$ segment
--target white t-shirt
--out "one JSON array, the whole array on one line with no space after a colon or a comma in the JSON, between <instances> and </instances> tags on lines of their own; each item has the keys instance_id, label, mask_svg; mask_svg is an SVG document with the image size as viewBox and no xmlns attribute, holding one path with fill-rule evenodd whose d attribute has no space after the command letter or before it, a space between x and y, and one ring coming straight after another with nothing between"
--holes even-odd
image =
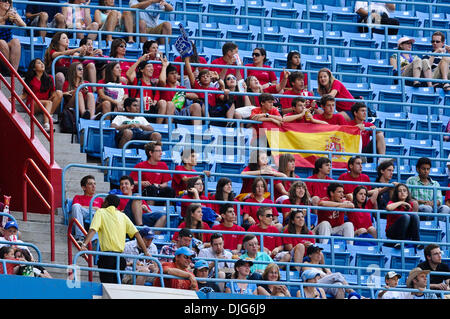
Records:
<instances>
[{"instance_id":1,"label":"white t-shirt","mask_svg":"<svg viewBox=\"0 0 450 319\"><path fill-rule=\"evenodd\" d=\"M135 117L131 118L126 116L121 115L117 115L111 124L114 124L118 126L125 124L137 124L144 125L146 126L151 124L143 117Z\"/></svg>"},{"instance_id":2,"label":"white t-shirt","mask_svg":"<svg viewBox=\"0 0 450 319\"><path fill-rule=\"evenodd\" d=\"M136 240L133 240L126 242L123 254L134 255L139 255L140 253L137 242ZM158 253L156 245L152 242L148 248L147 247L147 252L152 256ZM132 266L128 266L127 265L126 270L130 271L132 270ZM132 262L136 259L127 259L127 262Z\"/></svg>"},{"instance_id":3,"label":"white t-shirt","mask_svg":"<svg viewBox=\"0 0 450 319\"><path fill-rule=\"evenodd\" d=\"M140 12L140 19L145 21L147 27L151 27L152 28L158 26L159 22L160 13L159 12L155 12L155 10L165 10L165 8L160 6L160 2L149 5L145 10L145 12ZM130 0L129 2L129 6L135 5L139 3L141 1L137 0ZM145 32L145 30L140 30L140 32ZM170 4L167 0L166 2Z\"/></svg>"},{"instance_id":4,"label":"white t-shirt","mask_svg":"<svg viewBox=\"0 0 450 319\"><path fill-rule=\"evenodd\" d=\"M199 258L217 258L211 247L209 248L205 248L200 250L198 257ZM234 267L234 263L230 263L220 262L218 264L219 269L224 268L232 268ZM232 253L226 250L223 251L224 258L220 258L223 259L232 259ZM212 261L206 261L209 263Z\"/></svg>"},{"instance_id":5,"label":"white t-shirt","mask_svg":"<svg viewBox=\"0 0 450 319\"><path fill-rule=\"evenodd\" d=\"M384 3L373 3L372 1L371 6L371 10L369 11L375 12L381 15L381 14L386 13L389 17L389 12ZM362 8L363 9L368 12L369 12L368 7L368 2L364 1L356 1L355 6L355 12Z\"/></svg>"}]
</instances>

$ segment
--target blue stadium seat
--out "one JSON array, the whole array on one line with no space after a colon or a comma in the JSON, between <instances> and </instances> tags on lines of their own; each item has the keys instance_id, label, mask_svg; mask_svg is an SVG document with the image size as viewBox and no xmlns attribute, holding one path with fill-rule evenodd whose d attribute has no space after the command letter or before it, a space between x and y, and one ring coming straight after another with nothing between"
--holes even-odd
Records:
<instances>
[{"instance_id":1,"label":"blue stadium seat","mask_svg":"<svg viewBox=\"0 0 450 319\"><path fill-rule=\"evenodd\" d=\"M275 42L277 43L271 44L267 43L262 46L268 51L277 52L286 52L287 50L287 46L281 44L285 42L286 38L280 33L276 32L272 33L264 32L264 41L267 42ZM257 39L257 40L261 41L262 39L262 34L258 32Z\"/></svg>"},{"instance_id":2,"label":"blue stadium seat","mask_svg":"<svg viewBox=\"0 0 450 319\"><path fill-rule=\"evenodd\" d=\"M230 162L226 156L216 156L215 159L215 163L213 167L214 171L214 172L218 173L227 174L241 174L242 170L246 167L244 162L231 161ZM232 176L228 177L234 182L238 183L242 183L242 178L240 177L230 177ZM235 156L231 156L231 158L235 159Z\"/></svg>"},{"instance_id":3,"label":"blue stadium seat","mask_svg":"<svg viewBox=\"0 0 450 319\"><path fill-rule=\"evenodd\" d=\"M84 152L93 157L100 158L102 154L102 150L100 150L100 121L80 119L79 126L79 130L81 138L80 148L81 152ZM104 121L103 128L103 146L112 147L116 147L116 143L115 139L116 131L114 128L109 127L110 123L109 121Z\"/></svg>"},{"instance_id":4,"label":"blue stadium seat","mask_svg":"<svg viewBox=\"0 0 450 319\"><path fill-rule=\"evenodd\" d=\"M441 228L426 228L420 227L419 232L421 241L426 241L439 243L442 239L444 234Z\"/></svg>"},{"instance_id":5,"label":"blue stadium seat","mask_svg":"<svg viewBox=\"0 0 450 319\"><path fill-rule=\"evenodd\" d=\"M448 6L436 6L436 12L439 13L450 14L450 7ZM449 5L450 3L450 1L448 0L436 0L436 3L439 4L445 4Z\"/></svg>"},{"instance_id":6,"label":"blue stadium seat","mask_svg":"<svg viewBox=\"0 0 450 319\"><path fill-rule=\"evenodd\" d=\"M288 51L297 51L303 54L307 54L311 55L314 54L314 47L310 46L304 46L301 44L311 44L311 45L316 43L315 37L305 30L301 29L294 29L290 28L280 27L280 33L283 34L289 44L293 44L290 46L288 46Z\"/></svg>"},{"instance_id":7,"label":"blue stadium seat","mask_svg":"<svg viewBox=\"0 0 450 319\"><path fill-rule=\"evenodd\" d=\"M331 62L327 56L313 55L302 55L302 61L301 59L302 65L302 69L309 70L313 70L317 71L325 67L331 69Z\"/></svg>"},{"instance_id":8,"label":"blue stadium seat","mask_svg":"<svg viewBox=\"0 0 450 319\"><path fill-rule=\"evenodd\" d=\"M321 21L327 21L327 12L323 10L324 9L320 6L316 5L312 5L311 7L310 5L309 15L309 19L308 18L308 13L307 11L303 11L300 19L307 20L315 20L319 21L317 23L311 22L302 22L301 24L301 28L304 29L310 29L323 30L324 25Z\"/></svg>"},{"instance_id":9,"label":"blue stadium seat","mask_svg":"<svg viewBox=\"0 0 450 319\"><path fill-rule=\"evenodd\" d=\"M369 176L371 181L375 181L375 180L377 177L377 164L375 163L364 163L363 166L363 173Z\"/></svg>"},{"instance_id":10,"label":"blue stadium seat","mask_svg":"<svg viewBox=\"0 0 450 319\"><path fill-rule=\"evenodd\" d=\"M342 36L343 36L348 46L352 48L360 48L375 49L378 47L376 41L370 37L370 34L366 33L358 33L342 32ZM378 52L369 50L355 50L349 49L349 56L370 59L380 59Z\"/></svg>"},{"instance_id":11,"label":"blue stadium seat","mask_svg":"<svg viewBox=\"0 0 450 319\"><path fill-rule=\"evenodd\" d=\"M266 7L262 5L258 6L252 6L248 5L247 7L245 6L241 6L240 9L240 15L243 16L248 16L265 17L268 15L268 11ZM249 19L251 18L246 19L242 18L244 19L240 19L240 24L259 26L261 26L261 24L264 24L262 19Z\"/></svg>"},{"instance_id":12,"label":"blue stadium seat","mask_svg":"<svg viewBox=\"0 0 450 319\"><path fill-rule=\"evenodd\" d=\"M397 137L393 137L395 138L385 138L386 148L386 155L397 155L404 156L406 151L404 146L400 144L400 139Z\"/></svg>"},{"instance_id":13,"label":"blue stadium seat","mask_svg":"<svg viewBox=\"0 0 450 319\"><path fill-rule=\"evenodd\" d=\"M440 162L440 167L432 167L430 170L430 177L434 180L438 182L442 186L447 186L449 183L449 178L447 173L446 172L445 164L446 163Z\"/></svg>"},{"instance_id":14,"label":"blue stadium seat","mask_svg":"<svg viewBox=\"0 0 450 319\"><path fill-rule=\"evenodd\" d=\"M432 144L429 140L419 140L404 138L402 138L401 141L407 151L405 155L407 156L422 157L427 157L432 158L438 156L438 151ZM412 167L415 167L417 159L410 159L408 164Z\"/></svg>"},{"instance_id":15,"label":"blue stadium seat","mask_svg":"<svg viewBox=\"0 0 450 319\"><path fill-rule=\"evenodd\" d=\"M413 87L405 87L406 96L410 96L411 98L409 102L414 103L427 104L432 106L434 105L438 105L440 100L439 95L434 93L434 89L429 87L421 87L417 88ZM439 114L439 108L435 107L431 107L430 110L431 112L428 111L427 107L423 106L416 106L412 105L411 108L411 113L420 114Z\"/></svg>"},{"instance_id":16,"label":"blue stadium seat","mask_svg":"<svg viewBox=\"0 0 450 319\"><path fill-rule=\"evenodd\" d=\"M365 83L351 83L351 82L345 84L348 91L355 97L359 96L363 97L364 100L372 100L373 98L373 91L369 86L369 84ZM368 104L368 105L371 109L373 104Z\"/></svg>"},{"instance_id":17,"label":"blue stadium seat","mask_svg":"<svg viewBox=\"0 0 450 319\"><path fill-rule=\"evenodd\" d=\"M271 26L286 27L299 27L299 25L295 22L291 20L293 20L297 19L298 15L298 14L297 10L293 8L288 8L275 7L271 8L270 16L273 18L280 18L284 20L271 20Z\"/></svg>"},{"instance_id":18,"label":"blue stadium seat","mask_svg":"<svg viewBox=\"0 0 450 319\"><path fill-rule=\"evenodd\" d=\"M205 7L203 3L199 2L186 2L188 1L184 2L185 6L184 8L183 6L183 2L176 2L175 7L175 11L182 11L199 13L204 12L206 8ZM198 23L202 23L204 21L201 21L200 15L196 14L175 14L175 15L174 19L180 21L190 21Z\"/></svg>"},{"instance_id":19,"label":"blue stadium seat","mask_svg":"<svg viewBox=\"0 0 450 319\"><path fill-rule=\"evenodd\" d=\"M324 249L323 253L325 261L325 264L331 264L339 266L345 266L349 265L352 259L352 255L348 252L342 251L334 251L334 263L332 263L332 253L329 251L325 251ZM343 269L337 268L332 268L334 273L335 272L340 272L344 274L347 274L351 271L347 268Z\"/></svg>"},{"instance_id":20,"label":"blue stadium seat","mask_svg":"<svg viewBox=\"0 0 450 319\"><path fill-rule=\"evenodd\" d=\"M421 114L409 113L409 117L413 123L413 130L423 131L427 133L419 134L420 133L415 134L415 138L419 140L424 139L432 138L434 140L440 140L442 135L437 135L429 134L429 132L442 132L443 122L438 120L436 115L430 115ZM430 120L430 123L427 122ZM430 117L430 119L427 118Z\"/></svg>"},{"instance_id":21,"label":"blue stadium seat","mask_svg":"<svg viewBox=\"0 0 450 319\"><path fill-rule=\"evenodd\" d=\"M208 6L207 11L208 13L217 14L225 14L228 16L226 17L222 16L218 16L208 15L207 20L207 22L212 23L212 22L228 24L235 24L235 19L236 15L239 10L239 9L234 6L234 4L227 4L209 3Z\"/></svg>"},{"instance_id":22,"label":"blue stadium seat","mask_svg":"<svg viewBox=\"0 0 450 319\"><path fill-rule=\"evenodd\" d=\"M367 59L361 57L359 59L363 66L364 73L370 75L376 75L381 77L373 77L367 76L367 82L370 83L389 85L393 85L393 80L389 78L386 78L386 76L393 76L393 67L386 62L386 60Z\"/></svg>"},{"instance_id":23,"label":"blue stadium seat","mask_svg":"<svg viewBox=\"0 0 450 319\"><path fill-rule=\"evenodd\" d=\"M405 100L404 96L399 85L387 85L371 83L370 86L372 88L374 96L374 100L390 102L395 102L395 104L390 104L378 103L376 107L378 111L387 112L405 112L406 110L402 102Z\"/></svg>"},{"instance_id":24,"label":"blue stadium seat","mask_svg":"<svg viewBox=\"0 0 450 319\"><path fill-rule=\"evenodd\" d=\"M313 170L312 168L302 167L296 167L295 170L295 174L296 174L301 178L305 178L310 176L313 175Z\"/></svg>"},{"instance_id":25,"label":"blue stadium seat","mask_svg":"<svg viewBox=\"0 0 450 319\"><path fill-rule=\"evenodd\" d=\"M385 264L387 260L387 257L383 254L379 253L367 252L356 252L355 257L355 266L358 267L371 267L367 270L370 272L370 268L373 267L385 268ZM364 269L360 274L364 274L365 273Z\"/></svg>"},{"instance_id":26,"label":"blue stadium seat","mask_svg":"<svg viewBox=\"0 0 450 319\"><path fill-rule=\"evenodd\" d=\"M399 29L399 34L406 36L414 37L418 37L422 35L419 31L418 29L413 29L413 28L417 28L421 26L421 25L420 21L418 17L414 16L412 11L404 11L400 12L396 11L391 16L396 19L399 20L399 25L402 26L407 26L414 27L410 29Z\"/></svg>"},{"instance_id":27,"label":"blue stadium seat","mask_svg":"<svg viewBox=\"0 0 450 319\"><path fill-rule=\"evenodd\" d=\"M108 154L106 158L106 162L107 166L119 167L123 167L123 160L125 160L125 167L129 168L133 168L137 164L142 161L141 156L131 153L136 153L135 150L126 150L131 154L126 154L124 158L122 155L122 149L117 149L120 151L114 154L112 152ZM131 170L108 170L105 176L105 181L107 181L114 185L119 185L119 181L122 176L131 174Z\"/></svg>"},{"instance_id":28,"label":"blue stadium seat","mask_svg":"<svg viewBox=\"0 0 450 319\"><path fill-rule=\"evenodd\" d=\"M342 36L340 31L326 31L324 36L322 31L314 30L314 28L311 32L317 40L320 45L325 45L345 47L346 45L345 40ZM348 55L344 49L332 48L318 48L318 53L324 55L325 51L327 53L325 55L332 55L334 49L334 55L337 57L348 57Z\"/></svg>"},{"instance_id":29,"label":"blue stadium seat","mask_svg":"<svg viewBox=\"0 0 450 319\"><path fill-rule=\"evenodd\" d=\"M385 131L384 134L386 138L393 137L407 138L411 136L410 135L409 130L411 130L413 124L411 120L410 119L389 117L385 119L384 124L384 128L389 129L403 130L399 132L389 131Z\"/></svg>"},{"instance_id":30,"label":"blue stadium seat","mask_svg":"<svg viewBox=\"0 0 450 319\"><path fill-rule=\"evenodd\" d=\"M212 26L212 24L206 23L208 24L204 24L201 31L201 36L200 33L200 29L197 28L195 32L195 36L198 37L206 37L211 39L209 40L200 40L196 41L200 44L196 44L201 48L201 50L205 47L207 47L215 49L220 49L222 48L222 44L220 40L221 39L223 38L223 34L221 30L217 28L208 28L208 26Z\"/></svg>"},{"instance_id":31,"label":"blue stadium seat","mask_svg":"<svg viewBox=\"0 0 450 319\"><path fill-rule=\"evenodd\" d=\"M334 22L357 23L358 21L358 16L352 9L348 7L334 6L329 6L324 4L324 10L328 12L329 20ZM331 26L331 31L358 32L358 27L354 25L348 25L333 23Z\"/></svg>"},{"instance_id":32,"label":"blue stadium seat","mask_svg":"<svg viewBox=\"0 0 450 319\"><path fill-rule=\"evenodd\" d=\"M336 57L334 58L335 72L362 74L362 64L357 62L357 58L353 57L348 57L342 58ZM341 82L348 83L348 82L353 83L357 83L362 82L364 78L362 77L350 75L337 75L337 76Z\"/></svg>"}]
</instances>

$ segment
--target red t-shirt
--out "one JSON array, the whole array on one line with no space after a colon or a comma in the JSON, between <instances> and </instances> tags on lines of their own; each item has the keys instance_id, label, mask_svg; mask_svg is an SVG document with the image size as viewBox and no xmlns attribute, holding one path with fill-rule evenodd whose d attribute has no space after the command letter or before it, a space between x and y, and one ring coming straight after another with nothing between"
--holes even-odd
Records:
<instances>
[{"instance_id":1,"label":"red t-shirt","mask_svg":"<svg viewBox=\"0 0 450 319\"><path fill-rule=\"evenodd\" d=\"M313 117L314 118L318 120L324 121L331 125L348 125L348 123L342 115L338 113L334 113L330 119L326 119L324 116L324 114L314 114Z\"/></svg>"},{"instance_id":2,"label":"red t-shirt","mask_svg":"<svg viewBox=\"0 0 450 319\"><path fill-rule=\"evenodd\" d=\"M69 82L67 81L65 81L63 85L62 91L65 92L70 91L68 90L69 84ZM89 89L88 90L88 92L92 92L92 88L93 87L89 86L85 88ZM91 83L87 81L83 81L82 83L84 84L87 83Z\"/></svg>"},{"instance_id":3,"label":"red t-shirt","mask_svg":"<svg viewBox=\"0 0 450 319\"><path fill-rule=\"evenodd\" d=\"M177 92L178 91L160 91L160 99L162 99L169 102L170 101L172 101L174 97ZM177 85L175 88L180 89L184 89L187 87ZM172 87L167 84L166 84L165 88L170 88Z\"/></svg>"},{"instance_id":4,"label":"red t-shirt","mask_svg":"<svg viewBox=\"0 0 450 319\"><path fill-rule=\"evenodd\" d=\"M346 181L359 182L371 182L369 177L365 174L361 173L357 178L353 178L350 174L349 172L345 173L344 173L339 176L338 180ZM353 193L353 190L359 185L357 184L343 184L344 186L344 193L346 194ZM364 186L369 190L372 188L368 185L362 185Z\"/></svg>"},{"instance_id":5,"label":"red t-shirt","mask_svg":"<svg viewBox=\"0 0 450 319\"><path fill-rule=\"evenodd\" d=\"M181 202L181 216L184 217L185 217L187 208L192 203L188 202ZM193 197L189 195L185 195L180 198L184 199L193 199ZM209 200L207 199L209 198L204 195L200 195L200 200ZM201 203L201 206L206 207L211 207L209 203ZM198 204L200 203L195 203Z\"/></svg>"},{"instance_id":6,"label":"red t-shirt","mask_svg":"<svg viewBox=\"0 0 450 319\"><path fill-rule=\"evenodd\" d=\"M277 89L276 85L272 85L264 89L263 90L264 93L277 94L280 92ZM259 97L257 96L253 96L255 101L254 106L260 107Z\"/></svg>"},{"instance_id":7,"label":"red t-shirt","mask_svg":"<svg viewBox=\"0 0 450 319\"><path fill-rule=\"evenodd\" d=\"M123 211L128 203L130 199L126 198L120 198L120 202L118 207L117 208L118 210ZM142 200L142 205L143 205L147 207L148 211L143 210L142 212L144 213L148 213L149 210L151 213L151 210L149 206L145 200Z\"/></svg>"},{"instance_id":8,"label":"red t-shirt","mask_svg":"<svg viewBox=\"0 0 450 319\"><path fill-rule=\"evenodd\" d=\"M289 190L291 186L291 184L295 181L289 180L274 180L274 198L276 199L282 195L277 189L276 185L278 184L282 184L284 187L286 191L290 191ZM294 178L298 178L300 177L296 174L295 174Z\"/></svg>"},{"instance_id":9,"label":"red t-shirt","mask_svg":"<svg viewBox=\"0 0 450 319\"><path fill-rule=\"evenodd\" d=\"M14 273L14 268L17 266L19 266L19 264L13 263L6 263L6 271L8 275L13 275ZM7 260L18 261L18 259L14 258L4 258ZM0 265L0 274L3 274L3 265L4 264Z\"/></svg>"},{"instance_id":10,"label":"red t-shirt","mask_svg":"<svg viewBox=\"0 0 450 319\"><path fill-rule=\"evenodd\" d=\"M121 76L125 78L126 80L127 76L126 73L131 67L134 63L135 62L127 61L123 61L119 62L121 69Z\"/></svg>"},{"instance_id":11,"label":"red t-shirt","mask_svg":"<svg viewBox=\"0 0 450 319\"><path fill-rule=\"evenodd\" d=\"M399 214L386 214L386 226L385 231L386 231L403 215ZM409 212L412 211L413 203L411 202L409 202L411 208L410 210L406 210L406 209L403 205L395 209L395 211ZM389 205L395 202L392 201L390 201L386 204Z\"/></svg>"},{"instance_id":12,"label":"red t-shirt","mask_svg":"<svg viewBox=\"0 0 450 319\"><path fill-rule=\"evenodd\" d=\"M276 83L277 82L277 78L275 72L270 70L264 71L266 70L250 70L250 68L247 72L247 77L251 76L255 76L259 81L261 85L263 85L270 82L272 83ZM244 66L255 67L256 67L253 63L251 64L247 64ZM265 68L271 68L270 66L266 65L262 66Z\"/></svg>"},{"instance_id":13,"label":"red t-shirt","mask_svg":"<svg viewBox=\"0 0 450 319\"><path fill-rule=\"evenodd\" d=\"M242 244L242 241L245 235L243 234L227 234L223 233L224 245L224 249L234 250L237 249L238 244ZM244 228L240 226L235 224L234 223L232 227L225 227L222 222L221 224L215 225L211 229L219 232L224 231L236 231L245 232Z\"/></svg>"},{"instance_id":14,"label":"red t-shirt","mask_svg":"<svg viewBox=\"0 0 450 319\"><path fill-rule=\"evenodd\" d=\"M158 79L159 81L159 77L162 69L162 64L160 63L152 63L153 67L153 73L151 77L153 79ZM151 59L150 61L152 61Z\"/></svg>"},{"instance_id":15,"label":"red t-shirt","mask_svg":"<svg viewBox=\"0 0 450 319\"><path fill-rule=\"evenodd\" d=\"M60 58L62 59L58 59L55 64L55 67L62 67L69 68L71 64L72 63L70 58ZM50 50L50 57L54 56L52 55L56 52L59 52L55 50ZM52 58L52 62L54 59Z\"/></svg>"},{"instance_id":16,"label":"red t-shirt","mask_svg":"<svg viewBox=\"0 0 450 319\"><path fill-rule=\"evenodd\" d=\"M190 290L191 282L187 279L182 279L172 278L170 279L164 279L164 287L169 288L179 289ZM163 272L166 271L171 268L175 268L179 269L174 262L163 262L161 265L163 269ZM156 277L155 281L153 285L157 287L161 287L160 277ZM192 274L192 272L187 269L181 269L183 270ZM198 288L194 290L198 290Z\"/></svg>"},{"instance_id":17,"label":"red t-shirt","mask_svg":"<svg viewBox=\"0 0 450 319\"><path fill-rule=\"evenodd\" d=\"M311 123L311 122L306 120L304 115L302 118L296 120L291 122L292 123ZM295 115L298 113L289 112L291 113L288 113L284 115L285 117Z\"/></svg>"},{"instance_id":18,"label":"red t-shirt","mask_svg":"<svg viewBox=\"0 0 450 319\"><path fill-rule=\"evenodd\" d=\"M370 142L371 137L373 133L373 131L369 130L363 130L362 132L361 130L362 148L363 148L367 146ZM374 126L374 123L364 122L363 121L364 127L369 128ZM357 125L355 121L356 120L352 120L348 122L348 125Z\"/></svg>"},{"instance_id":19,"label":"red t-shirt","mask_svg":"<svg viewBox=\"0 0 450 319\"><path fill-rule=\"evenodd\" d=\"M301 96L312 97L315 95L314 94L306 89L303 89L300 93L296 93L292 90L285 90L283 94L286 95L296 95ZM280 98L280 102L282 106L283 109L292 107L292 102L293 98ZM307 99L305 105L308 108L312 107L311 106L312 100Z\"/></svg>"},{"instance_id":20,"label":"red t-shirt","mask_svg":"<svg viewBox=\"0 0 450 319\"><path fill-rule=\"evenodd\" d=\"M203 243L210 242L211 233L202 233L203 237L203 240L201 241L205 242ZM211 229L207 223L206 222L202 222L202 230L209 230ZM175 232L173 236L172 240L176 242L178 239L179 232ZM177 227L181 229L183 228L186 228L186 226L185 222L183 222Z\"/></svg>"},{"instance_id":21,"label":"red t-shirt","mask_svg":"<svg viewBox=\"0 0 450 319\"><path fill-rule=\"evenodd\" d=\"M153 172L142 172L142 181L147 181L153 184L162 184L167 182L171 180L171 176L169 173ZM159 162L155 165L150 164L148 161L144 161L135 165L134 168L149 169L168 170L168 165L164 162ZM130 173L130 177L137 182L138 180L138 171L134 171Z\"/></svg>"},{"instance_id":22,"label":"red t-shirt","mask_svg":"<svg viewBox=\"0 0 450 319\"><path fill-rule=\"evenodd\" d=\"M347 214L348 220L354 225L354 229L355 231L358 229L363 228L367 229L373 225L372 222L372 214L367 212L362 212L348 211ZM374 206L371 200L368 200L364 208L362 209L373 209Z\"/></svg>"},{"instance_id":23,"label":"red t-shirt","mask_svg":"<svg viewBox=\"0 0 450 319\"><path fill-rule=\"evenodd\" d=\"M247 214L251 217L257 222L258 222L257 213L257 211L260 206L252 205L246 205L241 208L241 213L242 215ZM250 197L243 202L248 203L253 203L270 204L274 204L273 201L268 198L265 198L262 202L258 202L255 198L251 197ZM278 212L276 208L272 206L272 212L274 216L278 216Z\"/></svg>"},{"instance_id":24,"label":"red t-shirt","mask_svg":"<svg viewBox=\"0 0 450 319\"><path fill-rule=\"evenodd\" d=\"M195 175L187 174L181 174L176 173L178 174L173 174L172 185L171 187L174 189L176 196L178 196L180 192L186 190L186 184L181 180L186 177L188 178L195 177ZM195 170L194 169L190 170L186 169L183 165L179 165L175 167L175 170L178 171L195 172Z\"/></svg>"},{"instance_id":25,"label":"red t-shirt","mask_svg":"<svg viewBox=\"0 0 450 319\"><path fill-rule=\"evenodd\" d=\"M51 89L46 90L45 92L41 92L40 90L41 86L41 80L39 79L35 76L28 84L31 90L39 100L49 100L49 99L51 95L55 90L55 86L53 84L53 88ZM30 105L32 100L30 96L27 96L26 105ZM53 78L50 74L51 79L52 83L54 83Z\"/></svg>"},{"instance_id":26,"label":"red t-shirt","mask_svg":"<svg viewBox=\"0 0 450 319\"><path fill-rule=\"evenodd\" d=\"M268 236L264 235L263 239L264 245L264 247L272 251L273 249L282 245L282 242L281 237L277 236ZM260 224L256 224L249 227L248 232L255 232L272 233L279 234L279 233L278 229L274 226L270 226L269 225L267 229L261 229ZM257 235L258 241L261 245L260 241L260 237L261 236Z\"/></svg>"},{"instance_id":27,"label":"red t-shirt","mask_svg":"<svg viewBox=\"0 0 450 319\"><path fill-rule=\"evenodd\" d=\"M148 97L150 98L155 102L160 100L160 91L146 90L143 91L144 97ZM147 83L136 77L133 82L132 85L146 87L152 87L151 83ZM130 89L130 97L140 98L140 91L135 89ZM144 104L144 110L146 111L150 110L150 105L149 101L146 100Z\"/></svg>"},{"instance_id":28,"label":"red t-shirt","mask_svg":"<svg viewBox=\"0 0 450 319\"><path fill-rule=\"evenodd\" d=\"M331 90L337 90L337 94L336 94L335 98L352 99L354 98L351 94L342 83L338 80L334 80L333 84L332 85ZM352 106L355 102L337 101L336 102L336 109L339 111L350 111Z\"/></svg>"},{"instance_id":29,"label":"red t-shirt","mask_svg":"<svg viewBox=\"0 0 450 319\"><path fill-rule=\"evenodd\" d=\"M246 193L251 193L252 191L252 185L254 181L255 178L245 178L243 175L242 180L242 187L240 192L241 194ZM250 169L248 166L244 168L242 172L250 171ZM270 179L265 179L266 182L269 187L270 184ZM277 171L276 170L272 168L273 171ZM275 180L274 181L275 183Z\"/></svg>"},{"instance_id":30,"label":"red t-shirt","mask_svg":"<svg viewBox=\"0 0 450 319\"><path fill-rule=\"evenodd\" d=\"M211 64L216 65L226 65L228 64L224 61L223 57L219 57L212 61ZM232 74L235 76L238 69L232 68L228 68L226 73L227 74L225 75ZM210 71L216 71L219 75L223 68L217 67L218 68L212 67L209 68ZM244 73L242 69L241 72L241 77L244 78Z\"/></svg>"},{"instance_id":31,"label":"red t-shirt","mask_svg":"<svg viewBox=\"0 0 450 319\"><path fill-rule=\"evenodd\" d=\"M252 119L252 117L258 114L262 114L262 108L260 107L255 107L251 112L250 119ZM267 113L270 115L278 116L282 117L281 116L277 108L276 107L272 107ZM259 129L262 128L262 124L254 124L254 129L255 127L258 136L259 133Z\"/></svg>"},{"instance_id":32,"label":"red t-shirt","mask_svg":"<svg viewBox=\"0 0 450 319\"><path fill-rule=\"evenodd\" d=\"M209 204L212 210L213 209L219 216L220 214L220 207L224 204L216 204L212 203L210 204ZM208 196L209 200L216 200L215 194L213 195ZM233 205L234 210L237 214L237 206L235 205ZM234 202L239 202L239 201L235 199Z\"/></svg>"},{"instance_id":33,"label":"red t-shirt","mask_svg":"<svg viewBox=\"0 0 450 319\"><path fill-rule=\"evenodd\" d=\"M305 181L308 191L311 197L316 196L320 198L326 197L327 195L327 188L329 185L329 183L323 182L311 182ZM319 179L316 173L313 175L308 177L308 179ZM326 175L325 179L330 181L335 180Z\"/></svg>"},{"instance_id":34,"label":"red t-shirt","mask_svg":"<svg viewBox=\"0 0 450 319\"><path fill-rule=\"evenodd\" d=\"M208 94L208 105L212 107L215 106L216 106L219 94L209 93ZM219 91L217 88L210 87L206 88L202 87L197 81L194 84L194 85L193 89L200 90ZM195 92L199 98L205 100L205 93Z\"/></svg>"},{"instance_id":35,"label":"red t-shirt","mask_svg":"<svg viewBox=\"0 0 450 319\"><path fill-rule=\"evenodd\" d=\"M335 227L339 226L344 224L344 220L345 212L343 211L333 211L319 210L317 211L318 219L318 224L319 224L324 221L328 221L331 225L332 228ZM323 201L330 201L329 197L325 197L321 199L319 203Z\"/></svg>"},{"instance_id":36,"label":"red t-shirt","mask_svg":"<svg viewBox=\"0 0 450 319\"><path fill-rule=\"evenodd\" d=\"M315 239L313 238L292 237L291 237L282 237L282 241L283 245L291 244L293 247L294 249L295 247L295 246L301 243L310 242L313 244L315 243ZM284 231L285 234L289 234L287 227ZM313 235L312 231L308 231L308 235ZM306 253L306 248L305 250L305 255Z\"/></svg>"},{"instance_id":37,"label":"red t-shirt","mask_svg":"<svg viewBox=\"0 0 450 319\"><path fill-rule=\"evenodd\" d=\"M93 196L79 195L75 195L72 201L72 205L76 204L80 204L82 206L89 206L91 200ZM93 207L97 207L101 208L101 207L103 203L103 198L99 197L96 197L93 203Z\"/></svg>"}]
</instances>

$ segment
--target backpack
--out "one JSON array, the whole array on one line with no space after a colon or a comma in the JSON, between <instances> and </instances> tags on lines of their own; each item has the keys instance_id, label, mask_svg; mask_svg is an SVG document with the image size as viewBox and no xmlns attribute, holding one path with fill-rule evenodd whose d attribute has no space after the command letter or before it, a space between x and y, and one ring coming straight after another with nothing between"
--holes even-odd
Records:
<instances>
[{"instance_id":1,"label":"backpack","mask_svg":"<svg viewBox=\"0 0 450 319\"><path fill-rule=\"evenodd\" d=\"M72 133L72 134L76 133L76 129L75 120L76 119L75 112L73 108L64 108L64 109L61 114L60 124L60 128L62 133Z\"/></svg>"}]
</instances>

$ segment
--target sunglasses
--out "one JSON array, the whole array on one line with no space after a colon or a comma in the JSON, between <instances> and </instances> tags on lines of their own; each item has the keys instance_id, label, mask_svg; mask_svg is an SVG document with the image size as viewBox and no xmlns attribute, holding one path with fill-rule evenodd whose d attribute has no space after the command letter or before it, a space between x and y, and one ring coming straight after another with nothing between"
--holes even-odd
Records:
<instances>
[{"instance_id":1,"label":"sunglasses","mask_svg":"<svg viewBox=\"0 0 450 319\"><path fill-rule=\"evenodd\" d=\"M10 3L10 0L0 0L0 3Z\"/></svg>"},{"instance_id":2,"label":"sunglasses","mask_svg":"<svg viewBox=\"0 0 450 319\"><path fill-rule=\"evenodd\" d=\"M75 68L79 71L83 71L83 69L84 68L80 67Z\"/></svg>"},{"instance_id":3,"label":"sunglasses","mask_svg":"<svg viewBox=\"0 0 450 319\"><path fill-rule=\"evenodd\" d=\"M229 76L225 79L228 80L237 79L233 76Z\"/></svg>"},{"instance_id":4,"label":"sunglasses","mask_svg":"<svg viewBox=\"0 0 450 319\"><path fill-rule=\"evenodd\" d=\"M185 259L189 259L189 260L193 258L190 256L182 255Z\"/></svg>"},{"instance_id":5,"label":"sunglasses","mask_svg":"<svg viewBox=\"0 0 450 319\"><path fill-rule=\"evenodd\" d=\"M119 47L122 48L126 48L126 45L124 44L120 44ZM1 1L2 0L0 0L0 1Z\"/></svg>"},{"instance_id":6,"label":"sunglasses","mask_svg":"<svg viewBox=\"0 0 450 319\"><path fill-rule=\"evenodd\" d=\"M265 217L272 218L273 216L273 214L266 214Z\"/></svg>"},{"instance_id":7,"label":"sunglasses","mask_svg":"<svg viewBox=\"0 0 450 319\"><path fill-rule=\"evenodd\" d=\"M432 40L431 43L441 43L441 41L437 40Z\"/></svg>"},{"instance_id":8,"label":"sunglasses","mask_svg":"<svg viewBox=\"0 0 450 319\"><path fill-rule=\"evenodd\" d=\"M258 57L262 55L261 54L256 52L254 53L252 53L253 58L254 57Z\"/></svg>"}]
</instances>

